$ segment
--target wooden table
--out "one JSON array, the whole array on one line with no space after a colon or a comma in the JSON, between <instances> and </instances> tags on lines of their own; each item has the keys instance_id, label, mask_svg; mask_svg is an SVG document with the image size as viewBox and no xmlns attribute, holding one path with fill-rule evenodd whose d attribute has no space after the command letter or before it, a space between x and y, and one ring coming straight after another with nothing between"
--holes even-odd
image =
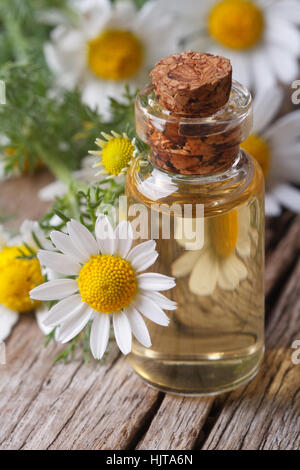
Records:
<instances>
[{"instance_id":1,"label":"wooden table","mask_svg":"<svg viewBox=\"0 0 300 470\"><path fill-rule=\"evenodd\" d=\"M116 349L112 349L104 365L93 363L86 365L80 356L68 364L59 363L53 366L53 358L61 351L61 346L52 344L45 349L43 336L39 330L33 317L24 314L7 341L7 365L0 367L0 449L159 449L163 450L204 449L300 449L300 366L292 363L292 343L300 338L300 217L286 211L281 218L267 221L266 242L266 355L260 372L251 383L235 391L215 397L201 398L176 397L156 391L144 385L131 369L126 358L122 357ZM35 201L37 188L42 186L50 178L45 172L34 178L26 177L0 184L0 212L7 211L18 214L14 224L27 217L39 217L47 207Z\"/></svg>"}]
</instances>

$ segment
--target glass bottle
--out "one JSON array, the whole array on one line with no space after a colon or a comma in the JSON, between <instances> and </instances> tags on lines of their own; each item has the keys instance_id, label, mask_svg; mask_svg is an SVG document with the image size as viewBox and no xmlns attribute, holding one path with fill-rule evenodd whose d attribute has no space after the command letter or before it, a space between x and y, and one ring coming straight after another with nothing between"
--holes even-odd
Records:
<instances>
[{"instance_id":1,"label":"glass bottle","mask_svg":"<svg viewBox=\"0 0 300 470\"><path fill-rule=\"evenodd\" d=\"M250 93L238 82L233 82L229 100L218 112L206 117L188 117L171 112L160 105L150 83L138 96L136 102L136 127L138 135L149 148L138 155L127 175L126 192L129 208L136 204L142 205L148 215L148 230L141 237L156 238L159 258L150 269L176 278L176 287L164 294L178 303L176 310L168 312L170 323L166 328L146 320L153 346L147 349L134 340L130 361L135 371L150 385L164 391L188 395L206 395L224 392L249 381L258 371L264 353L264 182L262 172L256 161L238 145L249 136L252 123L252 106ZM170 219L170 234L163 234L163 216ZM185 148L188 141L199 152L191 157ZM170 158L180 163L175 170L169 162ZM185 164L195 158L195 167ZM153 227L155 219L159 226Z\"/></svg>"}]
</instances>

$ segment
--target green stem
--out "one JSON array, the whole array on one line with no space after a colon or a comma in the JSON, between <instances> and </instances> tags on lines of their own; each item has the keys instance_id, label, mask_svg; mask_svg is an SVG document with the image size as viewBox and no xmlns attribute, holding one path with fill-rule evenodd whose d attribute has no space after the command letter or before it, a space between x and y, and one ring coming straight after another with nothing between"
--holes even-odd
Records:
<instances>
[{"instance_id":1,"label":"green stem","mask_svg":"<svg viewBox=\"0 0 300 470\"><path fill-rule=\"evenodd\" d=\"M5 11L5 27L7 31L9 39L12 45L17 60L24 60L27 56L27 42L23 35L19 24L17 20L13 17L9 11Z\"/></svg>"},{"instance_id":2,"label":"green stem","mask_svg":"<svg viewBox=\"0 0 300 470\"><path fill-rule=\"evenodd\" d=\"M56 178L66 184L66 185L70 191L72 187L74 191L85 190L88 188L88 185L74 178L71 170L67 167L63 161L57 157L47 152L37 143L35 146L37 153L46 165Z\"/></svg>"}]
</instances>

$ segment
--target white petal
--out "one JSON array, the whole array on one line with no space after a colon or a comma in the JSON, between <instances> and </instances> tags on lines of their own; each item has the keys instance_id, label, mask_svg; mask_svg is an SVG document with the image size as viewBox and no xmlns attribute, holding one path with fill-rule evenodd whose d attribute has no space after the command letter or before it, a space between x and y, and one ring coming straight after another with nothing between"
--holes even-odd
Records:
<instances>
[{"instance_id":1,"label":"white petal","mask_svg":"<svg viewBox=\"0 0 300 470\"><path fill-rule=\"evenodd\" d=\"M131 326L132 332L135 337L141 344L147 348L151 347L151 341L148 329L142 317L135 308L131 307L127 308L125 314L126 314Z\"/></svg>"},{"instance_id":2,"label":"white petal","mask_svg":"<svg viewBox=\"0 0 300 470\"><path fill-rule=\"evenodd\" d=\"M291 81L297 77L298 67L298 62L296 57L291 54L285 49L279 46L273 46L269 48L269 55L270 61L278 77L283 83L290 84ZM300 43L299 45L299 51L300 49Z\"/></svg>"},{"instance_id":3,"label":"white petal","mask_svg":"<svg viewBox=\"0 0 300 470\"><path fill-rule=\"evenodd\" d=\"M18 313L0 304L0 342L1 342L6 338L8 337L10 333L12 328L17 321L19 317Z\"/></svg>"},{"instance_id":4,"label":"white petal","mask_svg":"<svg viewBox=\"0 0 300 470\"><path fill-rule=\"evenodd\" d=\"M121 221L118 225L116 229L116 244L115 253L119 255L120 257L125 258L128 254L129 250L131 249L133 237L133 233L131 223L126 221Z\"/></svg>"},{"instance_id":5,"label":"white petal","mask_svg":"<svg viewBox=\"0 0 300 470\"><path fill-rule=\"evenodd\" d=\"M161 309L170 310L176 310L177 308L177 304L176 302L169 299L167 297L160 293L155 291L151 291L141 290L141 294L146 297L154 301Z\"/></svg>"},{"instance_id":6,"label":"white petal","mask_svg":"<svg viewBox=\"0 0 300 470\"><path fill-rule=\"evenodd\" d=\"M300 141L299 143L290 145L289 147L282 149L272 149L272 155L273 159L272 164L272 176L276 176L278 180L284 181L288 181L296 184L300 184Z\"/></svg>"},{"instance_id":7,"label":"white petal","mask_svg":"<svg viewBox=\"0 0 300 470\"><path fill-rule=\"evenodd\" d=\"M131 263L135 270L137 267L136 263L136 259L140 258L141 255L146 255L151 254L155 252L156 242L153 240L148 240L148 241L141 243L137 245L133 248L131 249L126 258L127 260L131 262Z\"/></svg>"},{"instance_id":8,"label":"white petal","mask_svg":"<svg viewBox=\"0 0 300 470\"><path fill-rule=\"evenodd\" d=\"M83 103L87 104L91 109L97 111L104 119L109 120L112 116L109 107L109 101L108 96L114 96L115 100L122 96L123 82L112 84L111 82L103 80L94 80L89 77L82 89L82 94L81 96Z\"/></svg>"},{"instance_id":9,"label":"white petal","mask_svg":"<svg viewBox=\"0 0 300 470\"><path fill-rule=\"evenodd\" d=\"M75 260L81 263L85 263L85 256L83 256L79 250L74 246L69 235L66 234L58 231L53 231L50 233L50 237L52 241L58 250L74 259L75 257Z\"/></svg>"},{"instance_id":10,"label":"white petal","mask_svg":"<svg viewBox=\"0 0 300 470\"><path fill-rule=\"evenodd\" d=\"M233 78L243 84L246 88L250 88L251 84L251 75L252 71L250 66L249 59L246 54L230 51L230 59L232 64Z\"/></svg>"},{"instance_id":11,"label":"white petal","mask_svg":"<svg viewBox=\"0 0 300 470\"><path fill-rule=\"evenodd\" d=\"M78 274L81 268L79 264L68 256L61 254L44 250L40 250L37 255L39 260L41 264L53 270L62 274L69 275L74 275Z\"/></svg>"},{"instance_id":12,"label":"white petal","mask_svg":"<svg viewBox=\"0 0 300 470\"><path fill-rule=\"evenodd\" d=\"M44 305L42 305L42 306L37 309L36 308L35 315L37 322L38 325L43 334L46 335L50 334L54 327L52 326L45 326L44 324L44 320L47 316L49 312L48 308Z\"/></svg>"},{"instance_id":13,"label":"white petal","mask_svg":"<svg viewBox=\"0 0 300 470\"><path fill-rule=\"evenodd\" d=\"M198 259L201 252L201 251L197 250L193 251L194 250L189 250L191 251L187 251L173 262L171 267L172 271L172 275L178 278L183 277L190 273L193 269Z\"/></svg>"},{"instance_id":14,"label":"white petal","mask_svg":"<svg viewBox=\"0 0 300 470\"><path fill-rule=\"evenodd\" d=\"M173 288L176 284L174 278L164 275L156 273L144 273L137 276L138 282L138 284L141 289L161 291L167 290Z\"/></svg>"},{"instance_id":15,"label":"white petal","mask_svg":"<svg viewBox=\"0 0 300 470\"><path fill-rule=\"evenodd\" d=\"M113 322L115 338L119 348L121 352L125 355L129 354L131 352L132 338L132 334L130 324L128 319L124 312L120 312L113 314Z\"/></svg>"},{"instance_id":16,"label":"white petal","mask_svg":"<svg viewBox=\"0 0 300 470\"><path fill-rule=\"evenodd\" d=\"M222 266L222 272L227 281L234 287L230 287L233 288L237 287L239 283L247 278L247 269L244 263L234 254L233 254L223 259L220 263L220 266Z\"/></svg>"},{"instance_id":17,"label":"white petal","mask_svg":"<svg viewBox=\"0 0 300 470\"><path fill-rule=\"evenodd\" d=\"M255 90L257 93L261 93L275 86L276 82L276 77L269 59L268 54L265 48L261 48L252 53L251 59L253 75L254 77Z\"/></svg>"},{"instance_id":18,"label":"white petal","mask_svg":"<svg viewBox=\"0 0 300 470\"><path fill-rule=\"evenodd\" d=\"M76 280L70 279L58 279L54 280L44 283L30 291L30 298L44 301L47 300L56 300L61 299L73 294L78 291L78 285Z\"/></svg>"},{"instance_id":19,"label":"white petal","mask_svg":"<svg viewBox=\"0 0 300 470\"><path fill-rule=\"evenodd\" d=\"M133 302L134 307L146 317L150 320L162 326L168 326L169 322L169 318L161 308L153 301L147 297L141 294L139 294Z\"/></svg>"},{"instance_id":20,"label":"white petal","mask_svg":"<svg viewBox=\"0 0 300 470\"><path fill-rule=\"evenodd\" d=\"M51 202L56 199L54 198L61 197L62 197L67 193L68 189L67 185L61 181L58 180L46 185L42 188L40 189L38 193L38 197L41 201L46 202Z\"/></svg>"},{"instance_id":21,"label":"white petal","mask_svg":"<svg viewBox=\"0 0 300 470\"><path fill-rule=\"evenodd\" d=\"M68 231L72 242L74 246L78 248L78 249L85 257L86 262L92 255L98 255L98 247L97 243L95 239L89 230L83 225L75 220L71 220L67 225Z\"/></svg>"},{"instance_id":22,"label":"white petal","mask_svg":"<svg viewBox=\"0 0 300 470\"><path fill-rule=\"evenodd\" d=\"M97 219L95 227L95 232L99 248L102 254L108 254L113 255L115 252L116 241L115 238L115 232L112 227L107 216L101 214Z\"/></svg>"},{"instance_id":23,"label":"white petal","mask_svg":"<svg viewBox=\"0 0 300 470\"><path fill-rule=\"evenodd\" d=\"M292 54L296 58L297 55L299 55L300 45L300 34L295 25L294 25L280 17L273 15L267 15L267 25L265 33L267 42L271 45L279 46L285 50L287 54Z\"/></svg>"},{"instance_id":24,"label":"white petal","mask_svg":"<svg viewBox=\"0 0 300 470\"><path fill-rule=\"evenodd\" d=\"M22 241L26 243L31 247L37 250L41 248L48 250L53 250L53 246L51 242L47 239L43 231L40 227L38 222L25 219L20 228L20 232ZM37 244L35 238L38 240L39 244Z\"/></svg>"},{"instance_id":25,"label":"white petal","mask_svg":"<svg viewBox=\"0 0 300 470\"><path fill-rule=\"evenodd\" d=\"M283 98L283 89L277 86L274 86L256 95L254 102L253 111L253 133L261 133L271 122L278 112L282 102Z\"/></svg>"},{"instance_id":26,"label":"white petal","mask_svg":"<svg viewBox=\"0 0 300 470\"><path fill-rule=\"evenodd\" d=\"M270 126L270 128L264 133L264 137L272 142L275 149L276 147L281 148L285 146L285 144L289 144L294 141L300 137L300 128L299 124L300 120L300 110L292 112L288 114L276 121L274 125Z\"/></svg>"},{"instance_id":27,"label":"white petal","mask_svg":"<svg viewBox=\"0 0 300 470\"><path fill-rule=\"evenodd\" d=\"M276 199L272 194L266 194L265 199L265 212L267 216L276 217L280 216L281 212L281 208L280 205Z\"/></svg>"},{"instance_id":28,"label":"white petal","mask_svg":"<svg viewBox=\"0 0 300 470\"><path fill-rule=\"evenodd\" d=\"M218 262L215 254L210 250L206 250L198 259L196 264L191 274L189 281L189 288L194 294L204 296L212 294L216 286L217 279L218 273Z\"/></svg>"},{"instance_id":29,"label":"white petal","mask_svg":"<svg viewBox=\"0 0 300 470\"><path fill-rule=\"evenodd\" d=\"M66 321L60 325L59 332L57 338L58 341L65 343L71 340L81 332L84 328L90 319L93 314L93 310L89 307L85 305L85 309L79 309L76 314L71 317Z\"/></svg>"},{"instance_id":30,"label":"white petal","mask_svg":"<svg viewBox=\"0 0 300 470\"><path fill-rule=\"evenodd\" d=\"M76 294L74 295L62 300L50 309L47 315L44 320L44 326L55 326L65 322L68 318L73 316L80 308L80 310L86 305L81 300L80 294Z\"/></svg>"},{"instance_id":31,"label":"white petal","mask_svg":"<svg viewBox=\"0 0 300 470\"><path fill-rule=\"evenodd\" d=\"M109 338L110 324L109 314L103 314L96 312L95 317L92 324L90 338L90 345L91 351L95 359L101 359L103 356L106 350Z\"/></svg>"},{"instance_id":32,"label":"white petal","mask_svg":"<svg viewBox=\"0 0 300 470\"><path fill-rule=\"evenodd\" d=\"M272 6L270 8L270 12L271 10L272 14L282 18L285 20L295 23L300 25L300 5L299 0L283 0L285 1L277 2L273 2Z\"/></svg>"},{"instance_id":33,"label":"white petal","mask_svg":"<svg viewBox=\"0 0 300 470\"><path fill-rule=\"evenodd\" d=\"M287 184L281 184L277 186L272 190L272 193L281 204L283 206L297 213L300 213L300 192L297 188Z\"/></svg>"},{"instance_id":34,"label":"white petal","mask_svg":"<svg viewBox=\"0 0 300 470\"><path fill-rule=\"evenodd\" d=\"M140 254L140 256L136 256L134 259L134 263L131 263L134 269L138 272L144 271L154 264L158 256L158 252L154 250L151 250L151 251Z\"/></svg>"},{"instance_id":35,"label":"white petal","mask_svg":"<svg viewBox=\"0 0 300 470\"><path fill-rule=\"evenodd\" d=\"M234 290L235 288L238 284L238 282L236 283L234 279L227 274L226 269L224 269L224 267L223 263L220 263L218 277L218 284L222 290Z\"/></svg>"}]
</instances>

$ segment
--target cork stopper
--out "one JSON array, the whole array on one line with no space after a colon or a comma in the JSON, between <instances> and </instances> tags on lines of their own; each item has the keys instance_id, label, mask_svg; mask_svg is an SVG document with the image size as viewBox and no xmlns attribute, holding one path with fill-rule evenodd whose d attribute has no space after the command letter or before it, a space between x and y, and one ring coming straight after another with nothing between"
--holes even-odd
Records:
<instances>
[{"instance_id":1,"label":"cork stopper","mask_svg":"<svg viewBox=\"0 0 300 470\"><path fill-rule=\"evenodd\" d=\"M239 152L241 142L247 138L251 129L252 117L251 94L240 84L232 81L232 69L229 59L213 55L189 51L184 53L172 55L159 61L151 72L152 83L148 85L138 94L135 109L136 132L142 140L150 146L150 159L155 166L169 172L184 175L213 175L225 170L233 164Z\"/></svg>"},{"instance_id":2,"label":"cork stopper","mask_svg":"<svg viewBox=\"0 0 300 470\"><path fill-rule=\"evenodd\" d=\"M180 54L174 54L159 61L150 74L156 97L159 103L169 111L182 115L195 116L207 116L215 113L225 105L229 99L232 83L232 68L229 60L220 56L215 56L211 54L188 51Z\"/></svg>"}]
</instances>

